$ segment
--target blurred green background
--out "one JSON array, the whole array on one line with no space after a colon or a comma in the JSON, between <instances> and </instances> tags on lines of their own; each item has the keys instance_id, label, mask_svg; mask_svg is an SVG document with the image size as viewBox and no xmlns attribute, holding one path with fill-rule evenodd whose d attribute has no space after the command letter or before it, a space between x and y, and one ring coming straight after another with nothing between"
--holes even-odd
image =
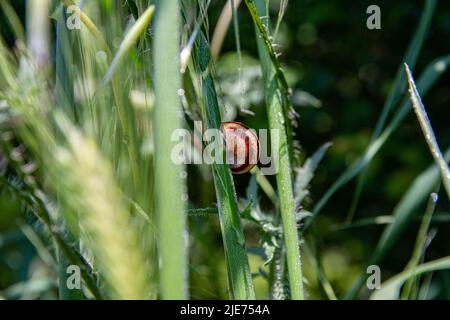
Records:
<instances>
[{"instance_id":1,"label":"blurred green background","mask_svg":"<svg viewBox=\"0 0 450 320\"><path fill-rule=\"evenodd\" d=\"M309 209L345 169L362 154L368 144L393 80L422 13L424 1L399 0L395 1L303 0L291 0L280 28L278 39L280 58L294 92L296 110L300 116L296 136L300 143L303 158L309 156L322 144L329 141L333 143L317 171L310 189ZM370 165L367 183L355 214L354 220L390 214L401 197L417 176L433 162L413 112L412 112L389 140ZM56 277L35 250L41 245L28 225L34 225L33 218L6 194L0 190L0 294L6 292L13 297L15 292L23 293L23 286L30 286L25 297L36 298L56 298ZM314 224L315 244L320 248L324 269L337 294L343 294L364 269L383 228L381 224L336 231L335 227L344 221L349 211L356 182L352 181L330 200ZM235 110L241 101L237 98L235 72L237 65L236 46L232 26L228 31L216 68L222 104L229 110L228 117L247 123L252 128L262 128L265 122L253 24L247 10L239 9L239 25L244 66L243 75L245 104L257 115L249 116ZM219 227L216 217L199 217L189 219L191 266L191 298L226 298L226 270ZM450 76L447 72L424 99L435 133L443 150L450 145ZM417 75L433 59L450 52L450 2L441 0L416 67ZM410 257L420 221L416 219L408 228L380 265L383 280L401 271ZM214 204L215 198L212 178L206 174L202 179L189 179L189 192L193 207L207 207ZM429 260L450 255L450 223L443 221L433 223L432 229L437 230L427 251ZM450 298L450 272L442 271L434 275L428 298ZM366 25L366 8L372 4L380 5L382 18L381 30L367 30ZM324 294L318 286L310 262L304 261L305 273L308 280L307 293L309 298L325 298ZM209 12L211 34L225 1L212 1ZM255 226L244 224L249 245L258 246L258 230ZM244 197L249 175L236 177L236 187L239 195ZM447 198L442 195L436 209L437 214L450 214L450 207ZM266 298L266 282L257 277L255 282L258 298ZM8 36L6 23L0 13L0 30L12 46L15 40ZM25 1L11 1L25 22ZM256 272L263 260L250 253L251 270ZM277 1L271 1L272 16L275 22L279 7ZM198 168L190 166L190 176L201 176ZM306 92L317 98L304 99Z\"/></svg>"}]
</instances>

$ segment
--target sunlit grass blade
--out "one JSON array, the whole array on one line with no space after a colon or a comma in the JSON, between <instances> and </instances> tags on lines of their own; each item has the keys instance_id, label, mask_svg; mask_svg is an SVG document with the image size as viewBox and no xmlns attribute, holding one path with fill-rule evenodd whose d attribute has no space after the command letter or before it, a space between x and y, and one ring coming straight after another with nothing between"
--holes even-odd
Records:
<instances>
[{"instance_id":1,"label":"sunlit grass blade","mask_svg":"<svg viewBox=\"0 0 450 320\"><path fill-rule=\"evenodd\" d=\"M120 45L118 50L115 55L111 63L103 81L104 83L109 81L112 78L113 74L120 64L121 62L126 56L131 48L135 45L138 40L146 30L152 19L155 9L155 5L150 5L142 15L138 18L125 36Z\"/></svg>"},{"instance_id":2,"label":"sunlit grass blade","mask_svg":"<svg viewBox=\"0 0 450 320\"><path fill-rule=\"evenodd\" d=\"M58 188L59 200L67 207L78 213L80 228L80 236L89 248L93 251L98 267L102 272L108 287L110 297L120 299L146 299L152 296L149 286L148 269L142 248L136 244L140 243L136 227L133 224L129 213L124 205L123 196L114 179L109 163L105 161L99 153L94 142L84 136L59 114L56 119L60 130L64 128L65 136L68 144L66 148L58 147L53 152L54 156L50 157L45 161L51 181L55 181L53 188ZM66 175L64 180L55 182L62 172ZM49 165L54 165L50 170Z\"/></svg>"},{"instance_id":3,"label":"sunlit grass blade","mask_svg":"<svg viewBox=\"0 0 450 320\"><path fill-rule=\"evenodd\" d=\"M419 55L432 21L438 1L436 0L427 0L419 24L402 61L406 61L413 69L415 66ZM371 138L370 143L374 143L381 133L384 128L389 115L396 104L398 103L401 96L405 90L405 77L402 64L398 68L397 73L389 94L383 108L380 116L378 120ZM352 220L367 178L367 168L364 168L359 175L355 191L346 221L348 223Z\"/></svg>"},{"instance_id":4,"label":"sunlit grass blade","mask_svg":"<svg viewBox=\"0 0 450 320\"><path fill-rule=\"evenodd\" d=\"M128 151L130 160L130 164L134 182L134 187L137 191L141 182L139 155L139 146L138 137L134 115L134 110L129 105L125 103L123 95L120 86L119 78L112 72L111 84L122 131L122 142L126 144ZM108 44L100 31L87 14L80 9L79 14L81 22L83 23L98 43L100 48L106 53L108 63L111 63L112 59L112 53ZM65 0L64 2L67 6L76 4L71 0ZM147 14L151 19L153 12L151 9ZM101 88L101 89L105 88L104 84Z\"/></svg>"},{"instance_id":5,"label":"sunlit grass blade","mask_svg":"<svg viewBox=\"0 0 450 320\"><path fill-rule=\"evenodd\" d=\"M273 71L276 74L277 78L276 82L278 82L275 90L280 91L281 99L283 100L282 107L279 114L284 118L283 123L286 133L287 144L286 145L287 151L291 161L295 161L297 157L295 153L296 149L294 142L294 132L292 123L295 112L292 107L291 96L291 91L277 54L271 41L271 37L269 31L270 26L267 15L264 14L265 20L264 22L258 13L259 12L263 12L267 9L266 4L268 3L263 4L258 0L258 8L253 0L244 0L252 17L257 32L258 42L265 47L267 58L272 61Z\"/></svg>"},{"instance_id":6,"label":"sunlit grass blade","mask_svg":"<svg viewBox=\"0 0 450 320\"><path fill-rule=\"evenodd\" d=\"M56 78L55 82L56 100L56 107L61 109L72 121L76 122L78 118L75 105L74 96L74 85L70 70L73 64L73 58L71 44L71 36L66 27L66 16L64 6L61 4L57 10L56 33L56 49L55 64ZM64 253L59 247L58 250L58 261L59 265L58 269L59 277L59 298L62 300L75 300L84 298L82 291L78 289L70 290L67 286L68 275L67 270L69 263ZM73 235L68 231L68 237L72 239L74 243L78 244Z\"/></svg>"},{"instance_id":7,"label":"sunlit grass blade","mask_svg":"<svg viewBox=\"0 0 450 320\"><path fill-rule=\"evenodd\" d=\"M240 300L247 299L254 299L255 295L247 257L245 249L245 238L241 226L236 193L234 187L234 181L229 167L225 160L225 155L223 151L223 147L218 146L223 153L221 163L213 163L212 168L219 212L224 249L228 268L228 276L231 298ZM205 124L208 129L219 129L221 125L221 117L215 87L210 68L211 58L209 46L203 32L199 32L195 43L193 55L194 56L196 68L201 77L201 84L203 99L203 115Z\"/></svg>"},{"instance_id":8,"label":"sunlit grass blade","mask_svg":"<svg viewBox=\"0 0 450 320\"><path fill-rule=\"evenodd\" d=\"M216 26L214 30L211 42L211 51L212 59L215 60L218 58L220 52L232 19L233 13L233 8L232 1L234 1L234 6L237 10L242 0L227 0L218 19Z\"/></svg>"},{"instance_id":9,"label":"sunlit grass blade","mask_svg":"<svg viewBox=\"0 0 450 320\"><path fill-rule=\"evenodd\" d=\"M425 137L425 140L429 148L431 153L439 168L441 175L444 187L450 201L450 171L446 161L443 156L438 144L432 127L426 111L421 99L410 70L407 64L405 64L405 67L408 77L409 90L411 98L412 104Z\"/></svg>"},{"instance_id":10,"label":"sunlit grass blade","mask_svg":"<svg viewBox=\"0 0 450 320\"><path fill-rule=\"evenodd\" d=\"M155 67L154 72L156 106L154 118L155 150L156 155L155 160L156 184L155 182L159 243L159 252L161 260L160 273L160 281L161 295L163 299L188 299L188 247L186 241L186 219L185 208L187 193L183 174L187 174L183 166L175 163L171 156L176 143L171 137L175 131L183 128L183 111L178 93L181 88L181 78L179 58L181 18L178 0L168 0L159 3L156 16L153 54Z\"/></svg>"},{"instance_id":11,"label":"sunlit grass blade","mask_svg":"<svg viewBox=\"0 0 450 320\"><path fill-rule=\"evenodd\" d=\"M361 157L348 167L330 187L315 205L312 211L312 216L308 218L303 229L304 231L309 227L316 217L334 194L345 185L366 167L385 144L388 139L399 126L411 110L411 103L408 98L403 103L388 125L380 136L368 146L362 157ZM418 91L424 96L434 85L444 73L447 69L450 63L450 56L443 56L430 63L423 72L417 83Z\"/></svg>"},{"instance_id":12,"label":"sunlit grass blade","mask_svg":"<svg viewBox=\"0 0 450 320\"><path fill-rule=\"evenodd\" d=\"M275 139L271 139L271 150L275 157L279 159L278 164L276 177L278 190L284 241L286 249L287 263L289 278L290 290L292 299L304 299L303 286L303 280L300 256L300 246L297 228L297 223L293 190L293 173L291 159L289 151L289 141L288 137L289 133L287 129L289 121L284 111L284 100L281 93L282 81L279 79L280 75L276 65L271 57L271 53L268 48L272 47L267 35L265 40L261 34L268 30L268 25L263 25L258 12L263 16L267 15L263 1L258 1L258 10L253 1L246 1L256 26L256 30L258 49L263 74L265 98L267 109L269 128L277 131L279 136L279 142Z\"/></svg>"}]
</instances>

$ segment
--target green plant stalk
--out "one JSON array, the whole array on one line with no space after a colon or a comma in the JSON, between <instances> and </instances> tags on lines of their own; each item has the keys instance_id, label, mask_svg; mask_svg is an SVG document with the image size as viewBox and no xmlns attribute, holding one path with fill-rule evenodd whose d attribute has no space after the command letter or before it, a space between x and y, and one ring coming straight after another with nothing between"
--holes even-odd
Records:
<instances>
[{"instance_id":1,"label":"green plant stalk","mask_svg":"<svg viewBox=\"0 0 450 320\"><path fill-rule=\"evenodd\" d=\"M213 163L212 168L218 204L220 222L228 271L228 279L231 298L241 300L254 299L255 295L249 266L245 248L245 239L241 227L240 219L233 179L228 165L226 164L224 151L222 154L223 158L221 163ZM221 118L213 79L209 68L211 59L208 43L202 31L198 33L194 47L194 54L196 65L201 76L201 86L203 90L203 114L204 120L208 129L219 129L221 125Z\"/></svg>"},{"instance_id":2,"label":"green plant stalk","mask_svg":"<svg viewBox=\"0 0 450 320\"><path fill-rule=\"evenodd\" d=\"M450 170L437 142L435 135L426 111L421 99L420 95L417 89L411 72L407 64L405 62L405 67L408 78L409 90L412 103L415 112L424 135L426 142L435 161L439 168L441 175L444 187L450 201Z\"/></svg>"},{"instance_id":3,"label":"green plant stalk","mask_svg":"<svg viewBox=\"0 0 450 320\"><path fill-rule=\"evenodd\" d=\"M175 164L171 157L172 151L175 146L176 142L172 141L171 136L175 130L183 128L183 115L178 91L181 87L181 79L179 55L180 51L180 39L181 17L178 0L160 1L156 12L154 46L155 99L156 105L154 117L155 136L155 148L156 198L159 229L159 251L161 259L160 278L161 295L163 299L188 299L187 282L188 278L187 265L186 225L185 202L183 198L186 192L185 184L182 175L185 168L181 165Z\"/></svg>"},{"instance_id":4,"label":"green plant stalk","mask_svg":"<svg viewBox=\"0 0 450 320\"><path fill-rule=\"evenodd\" d=\"M77 117L75 106L73 88L74 85L70 73L70 67L72 64L71 38L67 31L65 23L66 19L65 9L63 5L59 5L58 12L56 30L56 77L55 86L57 107L61 109L74 121ZM58 265L59 287L59 300L77 300L85 298L82 291L77 289L69 289L67 285L68 276L67 271L69 263L65 255L60 248L56 246ZM78 243L69 231L68 236L74 243ZM63 210L58 203L58 213ZM62 221L62 227L65 227Z\"/></svg>"},{"instance_id":5,"label":"green plant stalk","mask_svg":"<svg viewBox=\"0 0 450 320\"><path fill-rule=\"evenodd\" d=\"M413 252L411 257L405 269L406 270L412 270L417 267L420 262L424 252L426 248L427 235L432 219L435 209L438 198L438 189L437 192L431 194L427 206L424 216L423 216L417 236ZM415 283L415 278L410 278L405 284L402 290L401 297L405 299L409 298L412 290Z\"/></svg>"},{"instance_id":6,"label":"green plant stalk","mask_svg":"<svg viewBox=\"0 0 450 320\"><path fill-rule=\"evenodd\" d=\"M263 77L265 85L265 97L270 130L277 130L279 134L279 144L275 139L271 139L271 146L272 154L279 158L278 171L276 178L280 201L280 209L286 250L289 281L292 299L303 299L303 279L300 256L300 249L295 210L293 191L293 184L291 160L289 156L288 139L285 124L289 119L284 118L283 105L283 99L279 85L279 81L277 71L268 53L261 37L256 29L258 50L263 73ZM258 10L260 15L265 16L264 1L258 1Z\"/></svg>"}]
</instances>

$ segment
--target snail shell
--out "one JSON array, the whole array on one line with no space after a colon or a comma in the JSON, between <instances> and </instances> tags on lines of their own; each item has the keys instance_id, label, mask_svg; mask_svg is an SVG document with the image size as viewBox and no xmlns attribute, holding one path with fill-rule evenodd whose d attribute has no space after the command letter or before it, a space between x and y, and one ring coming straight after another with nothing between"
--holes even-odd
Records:
<instances>
[{"instance_id":1,"label":"snail shell","mask_svg":"<svg viewBox=\"0 0 450 320\"><path fill-rule=\"evenodd\" d=\"M242 123L238 122L223 122L221 128L224 137L226 149L227 162L230 166L231 171L235 174L241 174L249 171L259 162L259 140L255 133Z\"/></svg>"}]
</instances>

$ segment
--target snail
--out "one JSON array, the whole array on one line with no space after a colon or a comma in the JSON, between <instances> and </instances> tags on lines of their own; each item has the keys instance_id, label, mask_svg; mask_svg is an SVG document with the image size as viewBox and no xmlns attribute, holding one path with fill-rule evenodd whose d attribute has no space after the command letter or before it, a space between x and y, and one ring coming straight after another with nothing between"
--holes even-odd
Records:
<instances>
[{"instance_id":1,"label":"snail","mask_svg":"<svg viewBox=\"0 0 450 320\"><path fill-rule=\"evenodd\" d=\"M257 135L245 125L239 122L235 122L231 121L222 123L221 128L224 137L226 150L227 161L233 174L242 174L250 171L259 161L259 141Z\"/></svg>"}]
</instances>

